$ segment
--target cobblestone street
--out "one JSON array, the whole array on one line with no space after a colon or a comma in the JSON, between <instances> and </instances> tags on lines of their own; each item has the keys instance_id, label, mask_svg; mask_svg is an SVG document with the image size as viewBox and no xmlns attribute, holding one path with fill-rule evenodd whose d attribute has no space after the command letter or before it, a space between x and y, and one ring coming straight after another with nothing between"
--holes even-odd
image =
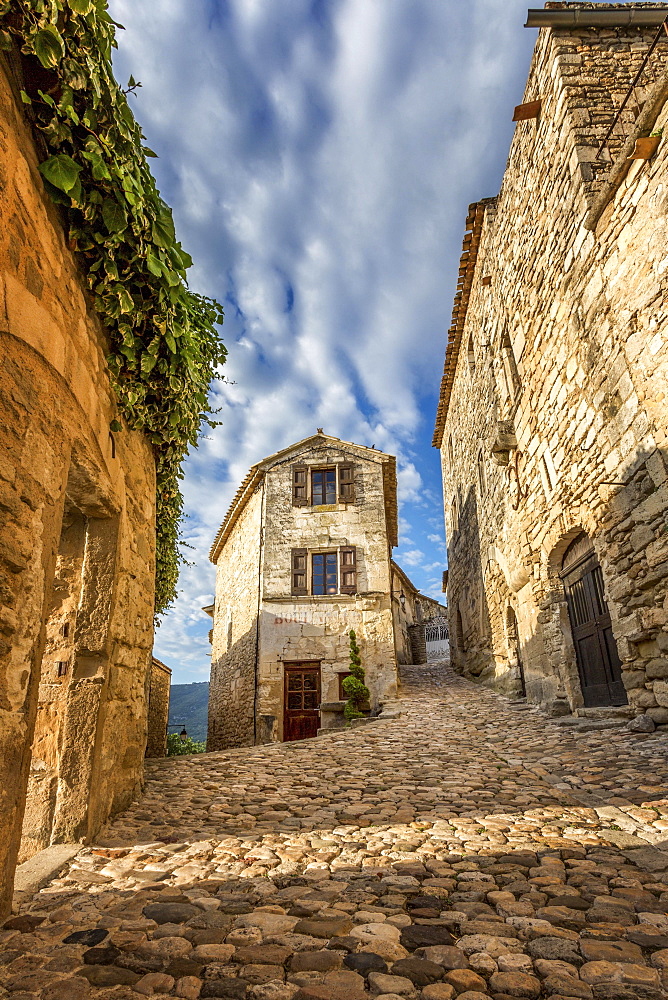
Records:
<instances>
[{"instance_id":1,"label":"cobblestone street","mask_svg":"<svg viewBox=\"0 0 668 1000\"><path fill-rule=\"evenodd\" d=\"M61 876L23 904L0 932L1 994L16 1000L138 1000L139 996L215 997L266 1000L356 1000L366 997L474 1000L545 997L655 1000L668 994L668 733L632 734L622 727L566 724L458 678L445 666L404 668L400 717L303 742L147 762L145 797L108 826L95 845L82 850Z\"/></svg>"}]
</instances>

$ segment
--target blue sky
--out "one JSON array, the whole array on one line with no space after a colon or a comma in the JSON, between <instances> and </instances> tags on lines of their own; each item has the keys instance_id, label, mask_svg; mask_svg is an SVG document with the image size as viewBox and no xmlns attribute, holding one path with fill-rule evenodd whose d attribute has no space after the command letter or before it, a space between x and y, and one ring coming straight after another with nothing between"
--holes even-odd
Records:
<instances>
[{"instance_id":1,"label":"blue sky","mask_svg":"<svg viewBox=\"0 0 668 1000\"><path fill-rule=\"evenodd\" d=\"M446 564L438 454L430 445L468 203L498 192L512 133L512 108L521 101L536 31L524 28L527 0L151 0L110 0L110 11L123 24L114 69L121 85L132 75L143 84L131 105L159 159L150 161L162 193L173 209L178 235L196 262L189 275L192 288L220 299L226 310L223 338L230 352L224 375L235 384L213 386L222 426L208 432L187 463L184 491L188 516L185 529L193 564L182 571L179 599L156 634L156 654L173 668L174 683L209 679L208 620L199 609L212 600L214 571L208 560L209 547L236 487L252 463L322 427L326 432L398 455L401 508L399 562L423 592L440 598L441 573Z\"/></svg>"}]
</instances>

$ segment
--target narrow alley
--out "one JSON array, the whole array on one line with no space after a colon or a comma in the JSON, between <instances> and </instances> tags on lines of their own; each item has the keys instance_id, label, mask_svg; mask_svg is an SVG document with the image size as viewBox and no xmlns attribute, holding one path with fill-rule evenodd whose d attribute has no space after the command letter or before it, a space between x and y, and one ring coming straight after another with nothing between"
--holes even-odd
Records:
<instances>
[{"instance_id":1,"label":"narrow alley","mask_svg":"<svg viewBox=\"0 0 668 1000\"><path fill-rule=\"evenodd\" d=\"M216 997L256 1000L361 1000L366 997L475 1000L542 997L658 1000L668 994L668 733L631 734L621 725L555 719L459 678L444 665L403 668L399 717L312 740L148 762L145 795L111 823L93 846L82 849L62 874L29 899L0 931L0 995L17 1000L138 1000L139 996Z\"/></svg>"}]
</instances>

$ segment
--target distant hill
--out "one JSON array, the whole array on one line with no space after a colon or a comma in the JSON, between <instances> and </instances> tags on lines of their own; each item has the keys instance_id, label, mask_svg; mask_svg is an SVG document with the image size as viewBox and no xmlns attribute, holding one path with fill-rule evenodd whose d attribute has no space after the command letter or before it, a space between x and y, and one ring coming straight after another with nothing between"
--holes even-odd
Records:
<instances>
[{"instance_id":1,"label":"distant hill","mask_svg":"<svg viewBox=\"0 0 668 1000\"><path fill-rule=\"evenodd\" d=\"M171 688L169 714L169 731L180 731L185 724L188 735L197 741L205 741L207 734L207 726L209 682L198 682L189 684L173 684Z\"/></svg>"}]
</instances>

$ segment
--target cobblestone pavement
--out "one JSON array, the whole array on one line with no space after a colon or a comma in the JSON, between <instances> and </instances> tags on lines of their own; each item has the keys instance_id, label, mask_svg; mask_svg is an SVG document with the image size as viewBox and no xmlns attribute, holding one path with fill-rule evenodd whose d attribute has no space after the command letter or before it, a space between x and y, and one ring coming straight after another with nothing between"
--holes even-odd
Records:
<instances>
[{"instance_id":1,"label":"cobblestone pavement","mask_svg":"<svg viewBox=\"0 0 668 1000\"><path fill-rule=\"evenodd\" d=\"M400 718L297 743L148 762L146 792L142 800L111 823L95 845L81 850L65 872L32 898L0 930L0 995L17 1000L139 1000L141 996L262 1000L446 1000L599 998L603 1000L656 1000L668 994L668 735L635 735L618 728L581 733L454 676L445 666L405 668Z\"/></svg>"}]
</instances>

